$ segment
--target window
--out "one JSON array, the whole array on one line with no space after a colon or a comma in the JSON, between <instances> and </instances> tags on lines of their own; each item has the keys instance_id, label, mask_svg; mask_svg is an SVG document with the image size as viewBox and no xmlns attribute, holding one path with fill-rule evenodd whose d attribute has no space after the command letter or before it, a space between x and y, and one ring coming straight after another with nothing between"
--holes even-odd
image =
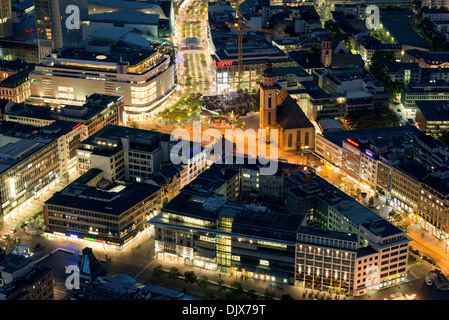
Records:
<instances>
[{"instance_id":1,"label":"window","mask_svg":"<svg viewBox=\"0 0 449 320\"><path fill-rule=\"evenodd\" d=\"M309 134L307 131L305 134L305 145L306 147L309 146Z\"/></svg>"},{"instance_id":2,"label":"window","mask_svg":"<svg viewBox=\"0 0 449 320\"><path fill-rule=\"evenodd\" d=\"M297 132L296 143L300 143L301 141L301 132L299 129Z\"/></svg>"},{"instance_id":3,"label":"window","mask_svg":"<svg viewBox=\"0 0 449 320\"><path fill-rule=\"evenodd\" d=\"M292 134L289 134L288 137L288 147L292 147Z\"/></svg>"}]
</instances>

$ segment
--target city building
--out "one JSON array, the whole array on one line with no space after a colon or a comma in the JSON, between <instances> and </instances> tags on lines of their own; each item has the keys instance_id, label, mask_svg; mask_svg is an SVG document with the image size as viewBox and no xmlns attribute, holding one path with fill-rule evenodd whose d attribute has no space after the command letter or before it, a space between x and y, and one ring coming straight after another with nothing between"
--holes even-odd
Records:
<instances>
[{"instance_id":1,"label":"city building","mask_svg":"<svg viewBox=\"0 0 449 320\"><path fill-rule=\"evenodd\" d=\"M442 7L445 8L449 8L449 2L446 0L421 0L421 6L422 8L426 7L434 9L437 9Z\"/></svg>"},{"instance_id":2,"label":"city building","mask_svg":"<svg viewBox=\"0 0 449 320\"><path fill-rule=\"evenodd\" d=\"M124 123L124 108L122 96L114 95L92 94L86 98L86 102L82 106L70 105L60 105L53 109L44 106L40 106L23 104L7 104L2 114L3 120L42 127L50 124L57 120L69 121L80 123L82 132L80 140L83 140L100 130L109 125L119 125Z\"/></svg>"},{"instance_id":3,"label":"city building","mask_svg":"<svg viewBox=\"0 0 449 320\"><path fill-rule=\"evenodd\" d=\"M274 67L294 67L298 65L281 50L279 48L271 45L262 35L249 32L243 34L243 39L244 47L242 51L242 74L240 80L240 85L242 90L250 92L256 92L258 85L262 80L262 74L267 63L271 63ZM212 71L214 79L216 83L216 93L219 94L230 91L236 91L239 82L238 73L238 41L237 32L229 31L211 31L212 53Z\"/></svg>"},{"instance_id":4,"label":"city building","mask_svg":"<svg viewBox=\"0 0 449 320\"><path fill-rule=\"evenodd\" d=\"M356 48L355 48L362 57L365 62L370 62L373 54L377 51L392 51L397 61L401 61L402 57L402 45L398 43L382 43L378 40L371 36L366 37L361 39L356 43Z\"/></svg>"},{"instance_id":5,"label":"city building","mask_svg":"<svg viewBox=\"0 0 449 320\"><path fill-rule=\"evenodd\" d=\"M390 77L391 81L398 82L406 85L410 83L421 82L421 69L418 63L400 63L394 62L392 63L385 63L385 66L387 74Z\"/></svg>"},{"instance_id":6,"label":"city building","mask_svg":"<svg viewBox=\"0 0 449 320\"><path fill-rule=\"evenodd\" d=\"M39 47L37 43L32 42L24 40L7 38L4 39L0 38L0 49L1 47L0 56L1 60L8 60L12 61L18 59L22 60L28 63L32 63L37 64L40 62L39 53Z\"/></svg>"},{"instance_id":7,"label":"city building","mask_svg":"<svg viewBox=\"0 0 449 320\"><path fill-rule=\"evenodd\" d=\"M449 20L449 10L443 6L442 8L432 8L432 6L426 6L430 8L426 9L422 9L422 18L423 20L427 18L432 22L437 21L442 21Z\"/></svg>"},{"instance_id":8,"label":"city building","mask_svg":"<svg viewBox=\"0 0 449 320\"><path fill-rule=\"evenodd\" d=\"M281 150L286 151L308 151L314 149L314 144L315 128L296 101L283 88L279 92L275 83L275 75L271 64L267 64L263 76L263 81L260 86L260 121L259 128L262 129L278 130L278 145Z\"/></svg>"},{"instance_id":9,"label":"city building","mask_svg":"<svg viewBox=\"0 0 449 320\"><path fill-rule=\"evenodd\" d=\"M411 158L418 155L417 151L419 147L416 142L421 132L414 126L401 126L399 127L377 128L354 130L327 131L321 134L316 134L315 154L327 162L337 167L360 183L365 184L376 190L389 192L391 171L391 167L402 158Z\"/></svg>"},{"instance_id":10,"label":"city building","mask_svg":"<svg viewBox=\"0 0 449 320\"><path fill-rule=\"evenodd\" d=\"M2 75L0 85L0 98L10 100L19 103L26 101L29 97L31 93L30 88L30 80L29 76L30 72L34 70L34 65L25 62L21 60L12 61L2 60L0 63L0 68Z\"/></svg>"},{"instance_id":11,"label":"city building","mask_svg":"<svg viewBox=\"0 0 449 320\"><path fill-rule=\"evenodd\" d=\"M0 3L0 38L6 38L12 35L12 14L11 1L9 0L2 0Z\"/></svg>"},{"instance_id":12,"label":"city building","mask_svg":"<svg viewBox=\"0 0 449 320\"><path fill-rule=\"evenodd\" d=\"M420 130L430 135L436 139L441 138L444 133L449 129L449 106L447 100L431 101L426 100L422 101L416 101L416 115L415 119L418 126Z\"/></svg>"},{"instance_id":13,"label":"city building","mask_svg":"<svg viewBox=\"0 0 449 320\"><path fill-rule=\"evenodd\" d=\"M388 105L390 96L382 84L362 67L355 66L351 66L334 67L330 67L323 70L318 70L314 71L314 76L318 78L317 82L320 87L328 93L340 93L345 100L346 108L346 114L362 113L384 105Z\"/></svg>"},{"instance_id":14,"label":"city building","mask_svg":"<svg viewBox=\"0 0 449 320\"><path fill-rule=\"evenodd\" d=\"M171 141L171 136L163 133L121 126L111 125L99 131L88 138L82 141L78 149L78 170L82 174L93 168L101 169L104 173L104 179L111 181L119 180L121 181L146 182L151 180L152 176L163 168L163 164L171 164L171 152L173 147L179 143L185 143L190 144L189 153L186 159L186 163L178 164L182 167L181 176L181 188L185 186L206 168L206 164L205 153L200 144L194 144L188 141L182 142L175 140Z\"/></svg>"},{"instance_id":15,"label":"city building","mask_svg":"<svg viewBox=\"0 0 449 320\"><path fill-rule=\"evenodd\" d=\"M80 21L84 20L88 14L87 4L87 0L78 0L74 1L64 0L36 0L35 5L36 26L39 48L39 60L50 54L52 50L74 45L82 41L82 31L76 20L79 16ZM67 10L69 5L75 5L79 9Z\"/></svg>"},{"instance_id":16,"label":"city building","mask_svg":"<svg viewBox=\"0 0 449 320\"><path fill-rule=\"evenodd\" d=\"M418 101L438 101L442 100L445 101L449 100L449 82L445 81L436 81L434 82L424 82L410 83L402 87L401 94L401 104L406 114L414 116L417 110L416 103Z\"/></svg>"},{"instance_id":17,"label":"city building","mask_svg":"<svg viewBox=\"0 0 449 320\"><path fill-rule=\"evenodd\" d=\"M26 273L19 278L1 287L0 288L0 300L54 300L54 283L52 269L47 267L41 266L36 264Z\"/></svg>"},{"instance_id":18,"label":"city building","mask_svg":"<svg viewBox=\"0 0 449 320\"><path fill-rule=\"evenodd\" d=\"M417 213L419 205L420 199L421 182L431 171L424 165L416 161L406 161L393 166L391 173L391 185L390 189L393 202L397 202L399 207L400 207L407 212L413 212Z\"/></svg>"},{"instance_id":19,"label":"city building","mask_svg":"<svg viewBox=\"0 0 449 320\"><path fill-rule=\"evenodd\" d=\"M76 148L78 147L81 135L81 128L77 123L62 121L56 121L46 126L40 128L35 126L23 125L17 123L2 121L1 125L0 148L0 169L2 214L1 218L5 221L11 218L26 206L48 190L51 185L55 185L61 178L76 170Z\"/></svg>"},{"instance_id":20,"label":"city building","mask_svg":"<svg viewBox=\"0 0 449 320\"><path fill-rule=\"evenodd\" d=\"M150 36L155 38L164 37L169 37L171 32L169 26L168 19L163 19L159 14L153 13L145 13L139 10L126 8L111 12L107 12L94 14L89 14L87 18L82 22L83 32L83 38L86 39L92 32L105 27L115 27L128 28L133 30L144 36Z\"/></svg>"},{"instance_id":21,"label":"city building","mask_svg":"<svg viewBox=\"0 0 449 320\"><path fill-rule=\"evenodd\" d=\"M428 51L415 49L410 50L405 50L404 55L404 62L415 62L419 64L421 68L449 68L449 52Z\"/></svg>"},{"instance_id":22,"label":"city building","mask_svg":"<svg viewBox=\"0 0 449 320\"><path fill-rule=\"evenodd\" d=\"M0 263L0 288L7 284L12 282L20 278L28 272L29 272L35 263L35 261L32 257L32 254L29 248L29 246L20 244L15 246L6 256L4 250L2 253L2 259Z\"/></svg>"},{"instance_id":23,"label":"city building","mask_svg":"<svg viewBox=\"0 0 449 320\"><path fill-rule=\"evenodd\" d=\"M44 220L47 232L52 233L56 236L70 239L100 242L113 249L119 249L128 244L147 226L143 223L160 208L160 188L153 185L140 183L123 184L103 182L102 178L96 186L91 186L75 182L55 194L44 203Z\"/></svg>"},{"instance_id":24,"label":"city building","mask_svg":"<svg viewBox=\"0 0 449 320\"><path fill-rule=\"evenodd\" d=\"M128 118L137 117L142 114L152 114L166 101L174 88L174 66L169 57L158 50L150 47L148 41L128 30L120 28L105 28L96 31L90 35L90 38L78 46L65 48L44 58L30 75L31 81L31 97L33 104L57 106L61 104L82 105L86 102L86 97L94 93L123 96L125 112Z\"/></svg>"},{"instance_id":25,"label":"city building","mask_svg":"<svg viewBox=\"0 0 449 320\"><path fill-rule=\"evenodd\" d=\"M155 248L158 258L225 273L282 283L294 283L295 275L295 247L296 233L305 220L303 215L284 215L272 212L264 207L235 202L229 203L221 197L199 194L188 191L182 191L176 197L165 206L160 214L149 221L155 226Z\"/></svg>"},{"instance_id":26,"label":"city building","mask_svg":"<svg viewBox=\"0 0 449 320\"><path fill-rule=\"evenodd\" d=\"M410 25L399 20L395 20L385 16L380 18L381 33L382 31L385 37L389 38L396 43L402 45L402 51L413 49L422 50L429 50L430 46L409 26Z\"/></svg>"},{"instance_id":27,"label":"city building","mask_svg":"<svg viewBox=\"0 0 449 320\"><path fill-rule=\"evenodd\" d=\"M405 282L409 238L400 230L325 181L301 166L297 166L296 170L285 171L283 175L285 194L285 212L280 205L276 212L261 204L250 204L243 201L242 193L235 199L228 199L214 192L215 188L207 189L184 189L162 209L161 213L148 221L155 227L155 248L158 259L170 261L233 275L281 283L288 283L307 288L336 288L354 295L363 295L370 291L389 287ZM240 169L242 178L245 177L247 164L227 166L235 170ZM373 272L378 265L377 272L369 278L367 267ZM261 177L247 175L247 180L254 180ZM220 169L214 165L209 170L216 171ZM235 174L228 176L232 180Z\"/></svg>"}]
</instances>

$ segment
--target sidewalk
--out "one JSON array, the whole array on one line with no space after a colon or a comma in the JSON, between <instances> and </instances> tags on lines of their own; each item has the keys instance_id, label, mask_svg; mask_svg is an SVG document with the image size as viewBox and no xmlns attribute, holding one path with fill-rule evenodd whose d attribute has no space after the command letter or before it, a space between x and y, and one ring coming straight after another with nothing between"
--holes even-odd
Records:
<instances>
[{"instance_id":1,"label":"sidewalk","mask_svg":"<svg viewBox=\"0 0 449 320\"><path fill-rule=\"evenodd\" d=\"M244 292L248 292L250 290L255 290L259 296L263 296L266 291L270 292L274 294L274 299L279 300L285 294L289 294L296 300L321 300L321 298L324 294L324 300L328 300L329 295L333 301L337 295L334 293L330 294L326 291L313 290L294 286L290 284L271 283L271 282L253 279L227 275L220 275L215 271L181 265L178 263L174 263L166 261L157 260L152 264L151 273L153 268L159 265L162 265L165 271L169 271L171 267L176 267L182 275L187 271L193 271L197 277L202 276L207 276L210 283L217 285L219 280L224 280L224 286L230 288L233 282L237 282L242 285ZM163 278L157 279L151 277L149 282L163 284L173 286L174 289L182 291L185 286L186 288L187 283L180 279L170 279L166 274ZM196 285L189 285L187 294L195 295L195 293L204 294L204 290L199 287ZM348 297L342 294L337 297L341 300L349 300L354 298L350 296Z\"/></svg>"},{"instance_id":2,"label":"sidewalk","mask_svg":"<svg viewBox=\"0 0 449 320\"><path fill-rule=\"evenodd\" d=\"M34 200L22 210L13 217L6 221L0 227L0 229L9 230L15 228L19 228L22 223L28 219L33 215L38 212L42 211L45 201L52 197L54 193L59 191L66 187L70 183L80 176L78 173L73 173L69 178L69 182L63 179L57 184L48 188L50 189L43 194L39 198Z\"/></svg>"}]
</instances>

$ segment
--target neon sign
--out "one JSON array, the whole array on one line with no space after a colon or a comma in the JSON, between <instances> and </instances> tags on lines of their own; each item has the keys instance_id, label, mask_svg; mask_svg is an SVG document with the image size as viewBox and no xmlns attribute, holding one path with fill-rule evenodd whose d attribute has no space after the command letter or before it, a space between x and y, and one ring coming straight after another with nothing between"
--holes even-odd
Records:
<instances>
[{"instance_id":1,"label":"neon sign","mask_svg":"<svg viewBox=\"0 0 449 320\"><path fill-rule=\"evenodd\" d=\"M359 145L359 144L352 140L348 138L347 141L351 144L358 147Z\"/></svg>"},{"instance_id":2,"label":"neon sign","mask_svg":"<svg viewBox=\"0 0 449 320\"><path fill-rule=\"evenodd\" d=\"M214 58L214 63L215 63L217 67L230 66L234 65L233 64L233 61L219 61L217 62Z\"/></svg>"},{"instance_id":3,"label":"neon sign","mask_svg":"<svg viewBox=\"0 0 449 320\"><path fill-rule=\"evenodd\" d=\"M373 158L374 155L373 152L367 149L365 149L365 154L370 157Z\"/></svg>"},{"instance_id":4,"label":"neon sign","mask_svg":"<svg viewBox=\"0 0 449 320\"><path fill-rule=\"evenodd\" d=\"M76 129L77 128L83 124L81 123L79 123L73 127L72 126L72 130Z\"/></svg>"}]
</instances>

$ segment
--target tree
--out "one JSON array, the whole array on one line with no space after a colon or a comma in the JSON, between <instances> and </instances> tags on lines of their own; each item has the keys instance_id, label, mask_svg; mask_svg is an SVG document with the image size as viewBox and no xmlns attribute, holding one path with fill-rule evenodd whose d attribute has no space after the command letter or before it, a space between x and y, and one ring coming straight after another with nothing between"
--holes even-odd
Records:
<instances>
[{"instance_id":1,"label":"tree","mask_svg":"<svg viewBox=\"0 0 449 320\"><path fill-rule=\"evenodd\" d=\"M250 299L252 300L256 300L258 299L258 295L256 290L254 289L249 289L247 293Z\"/></svg>"},{"instance_id":2,"label":"tree","mask_svg":"<svg viewBox=\"0 0 449 320\"><path fill-rule=\"evenodd\" d=\"M234 292L235 292L237 296L241 296L243 293L243 288L241 284L242 283L237 282L233 282L231 285L231 286L234 290Z\"/></svg>"},{"instance_id":3,"label":"tree","mask_svg":"<svg viewBox=\"0 0 449 320\"><path fill-rule=\"evenodd\" d=\"M164 272L162 265L160 265L156 266L153 270L153 276L157 278L161 277L165 274L165 270Z\"/></svg>"},{"instance_id":4,"label":"tree","mask_svg":"<svg viewBox=\"0 0 449 320\"><path fill-rule=\"evenodd\" d=\"M372 208L374 204L374 197L371 196L368 201L369 207Z\"/></svg>"},{"instance_id":5,"label":"tree","mask_svg":"<svg viewBox=\"0 0 449 320\"><path fill-rule=\"evenodd\" d=\"M210 284L208 280L209 280L207 276L203 275L204 276L200 276L197 281L197 285L201 288L203 288L205 290Z\"/></svg>"},{"instance_id":6,"label":"tree","mask_svg":"<svg viewBox=\"0 0 449 320\"><path fill-rule=\"evenodd\" d=\"M284 294L281 296L281 300L294 300L294 298L289 294Z\"/></svg>"},{"instance_id":7,"label":"tree","mask_svg":"<svg viewBox=\"0 0 449 320\"><path fill-rule=\"evenodd\" d=\"M273 300L275 295L274 293L267 290L268 291L265 291L264 295L264 299L267 300Z\"/></svg>"},{"instance_id":8,"label":"tree","mask_svg":"<svg viewBox=\"0 0 449 320\"><path fill-rule=\"evenodd\" d=\"M396 62L396 59L393 51L379 51L374 52L372 56L370 64L369 69L375 78L383 84L388 83L389 78L386 70L385 63Z\"/></svg>"},{"instance_id":9,"label":"tree","mask_svg":"<svg viewBox=\"0 0 449 320\"><path fill-rule=\"evenodd\" d=\"M138 125L137 122L134 121L130 121L128 126L134 128L138 129Z\"/></svg>"},{"instance_id":10,"label":"tree","mask_svg":"<svg viewBox=\"0 0 449 320\"><path fill-rule=\"evenodd\" d=\"M389 213L389 218L392 219L394 218L396 214L393 208Z\"/></svg>"},{"instance_id":11,"label":"tree","mask_svg":"<svg viewBox=\"0 0 449 320\"><path fill-rule=\"evenodd\" d=\"M197 281L197 277L193 271L186 271L184 274L185 281L189 283L195 283Z\"/></svg>"},{"instance_id":12,"label":"tree","mask_svg":"<svg viewBox=\"0 0 449 320\"><path fill-rule=\"evenodd\" d=\"M181 274L177 268L175 267L171 267L173 268L170 268L169 274L168 274L170 278L174 278L175 279L181 276Z\"/></svg>"},{"instance_id":13,"label":"tree","mask_svg":"<svg viewBox=\"0 0 449 320\"><path fill-rule=\"evenodd\" d=\"M225 291L227 287L224 286L224 280L222 279L220 279L217 281L218 285L218 290L221 292Z\"/></svg>"}]
</instances>

